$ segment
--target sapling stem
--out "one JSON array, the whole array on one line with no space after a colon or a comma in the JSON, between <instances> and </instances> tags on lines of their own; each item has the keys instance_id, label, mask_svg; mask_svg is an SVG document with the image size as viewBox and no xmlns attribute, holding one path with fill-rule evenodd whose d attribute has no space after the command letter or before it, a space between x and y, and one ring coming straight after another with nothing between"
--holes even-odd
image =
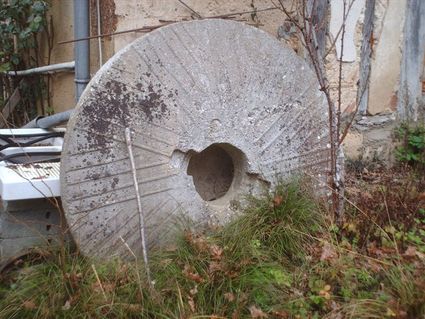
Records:
<instances>
[{"instance_id":1,"label":"sapling stem","mask_svg":"<svg viewBox=\"0 0 425 319\"><path fill-rule=\"evenodd\" d=\"M131 165L131 171L132 171L134 187L136 195L137 205L139 216L140 228L140 232L142 243L142 248L143 256L146 272L148 282L151 287L152 283L150 275L150 271L148 262L148 258L146 244L145 232L145 228L144 215L142 210L141 199L138 185L137 176L134 158L132 149L131 138L131 133L130 128L126 127L125 130L125 137L129 156Z\"/></svg>"}]
</instances>

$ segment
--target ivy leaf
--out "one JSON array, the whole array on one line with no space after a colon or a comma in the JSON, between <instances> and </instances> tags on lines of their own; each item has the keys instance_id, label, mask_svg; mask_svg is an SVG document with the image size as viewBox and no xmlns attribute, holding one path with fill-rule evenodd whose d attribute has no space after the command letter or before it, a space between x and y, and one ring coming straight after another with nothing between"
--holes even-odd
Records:
<instances>
[{"instance_id":1,"label":"ivy leaf","mask_svg":"<svg viewBox=\"0 0 425 319\"><path fill-rule=\"evenodd\" d=\"M35 23L40 24L42 21L42 17L40 16L36 16L33 20Z\"/></svg>"},{"instance_id":2,"label":"ivy leaf","mask_svg":"<svg viewBox=\"0 0 425 319\"><path fill-rule=\"evenodd\" d=\"M15 55L12 55L10 59L11 61L14 65L18 65L20 62L20 60L18 56L14 54Z\"/></svg>"},{"instance_id":3,"label":"ivy leaf","mask_svg":"<svg viewBox=\"0 0 425 319\"><path fill-rule=\"evenodd\" d=\"M414 135L409 137L409 144L416 147L421 148L423 148L425 146L425 142L423 137L422 136Z\"/></svg>"},{"instance_id":4,"label":"ivy leaf","mask_svg":"<svg viewBox=\"0 0 425 319\"><path fill-rule=\"evenodd\" d=\"M7 63L0 64L0 71L1 73L9 71L11 69L10 64L9 62L5 62Z\"/></svg>"},{"instance_id":5,"label":"ivy leaf","mask_svg":"<svg viewBox=\"0 0 425 319\"><path fill-rule=\"evenodd\" d=\"M42 1L35 1L33 5L32 6L32 10L38 13L44 12L46 7L46 4Z\"/></svg>"}]
</instances>

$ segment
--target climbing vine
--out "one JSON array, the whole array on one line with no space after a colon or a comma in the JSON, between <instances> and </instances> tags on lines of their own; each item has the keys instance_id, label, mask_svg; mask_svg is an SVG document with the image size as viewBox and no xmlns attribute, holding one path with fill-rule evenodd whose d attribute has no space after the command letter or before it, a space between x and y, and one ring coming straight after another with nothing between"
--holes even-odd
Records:
<instances>
[{"instance_id":1,"label":"climbing vine","mask_svg":"<svg viewBox=\"0 0 425 319\"><path fill-rule=\"evenodd\" d=\"M41 109L42 113L44 113L49 104L48 92L48 79L44 79L38 75L34 75L23 78L13 75L13 71L22 70L39 66L45 63L43 57L46 52L49 57L52 45L51 29L47 16L49 5L46 1L36 0L1 0L0 5L0 57L1 89L0 100L2 109L16 90L19 90L19 101L8 119L9 124L16 126L21 125L29 119L37 114L37 108ZM47 38L47 50L39 44Z\"/></svg>"}]
</instances>

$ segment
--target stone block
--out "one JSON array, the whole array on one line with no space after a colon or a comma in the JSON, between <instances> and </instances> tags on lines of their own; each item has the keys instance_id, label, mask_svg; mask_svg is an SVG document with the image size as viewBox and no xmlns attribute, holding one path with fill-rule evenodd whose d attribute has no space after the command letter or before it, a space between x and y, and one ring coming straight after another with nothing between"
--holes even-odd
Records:
<instances>
[{"instance_id":1,"label":"stone block","mask_svg":"<svg viewBox=\"0 0 425 319\"><path fill-rule=\"evenodd\" d=\"M112 253L126 255L128 251L121 241L121 236L136 253L141 253L141 218L135 196L140 196L149 246L161 244L177 229L176 223L184 217L198 225L221 224L231 220L239 203L249 194L256 194L269 189L283 179L306 172L318 178L323 191L330 162L330 152L327 107L324 94L320 91L316 76L306 63L290 49L263 31L233 21L208 19L174 24L156 30L137 40L115 55L92 80L85 91L68 125L61 161L62 202L74 238L83 252L89 256L110 257ZM125 135L125 128L130 128L139 193L136 194Z\"/></svg>"}]
</instances>

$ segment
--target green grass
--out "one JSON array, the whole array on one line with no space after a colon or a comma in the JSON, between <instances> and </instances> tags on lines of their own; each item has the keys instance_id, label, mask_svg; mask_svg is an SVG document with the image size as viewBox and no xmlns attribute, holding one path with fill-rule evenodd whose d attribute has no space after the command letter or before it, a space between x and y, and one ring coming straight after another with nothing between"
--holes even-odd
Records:
<instances>
[{"instance_id":1,"label":"green grass","mask_svg":"<svg viewBox=\"0 0 425 319\"><path fill-rule=\"evenodd\" d=\"M0 318L252 318L365 318L390 318L406 312L407 318L419 318L425 314L423 299L425 295L421 286L421 269L412 270L410 265L397 263L400 259L383 261L372 267L370 258L346 248L346 239L337 240L333 230L324 223L323 213L310 194L309 188L303 182L295 182L288 185L281 185L271 194L267 194L260 198L249 198L246 210L226 226L196 233L188 230L183 230L174 246L150 252L150 267L154 281L153 288L146 281L143 264L133 261L112 260L108 262L97 262L73 253L69 250L52 251L44 255L42 262L21 265L3 275L0 285ZM320 258L326 242L335 251L331 258Z\"/></svg>"}]
</instances>

